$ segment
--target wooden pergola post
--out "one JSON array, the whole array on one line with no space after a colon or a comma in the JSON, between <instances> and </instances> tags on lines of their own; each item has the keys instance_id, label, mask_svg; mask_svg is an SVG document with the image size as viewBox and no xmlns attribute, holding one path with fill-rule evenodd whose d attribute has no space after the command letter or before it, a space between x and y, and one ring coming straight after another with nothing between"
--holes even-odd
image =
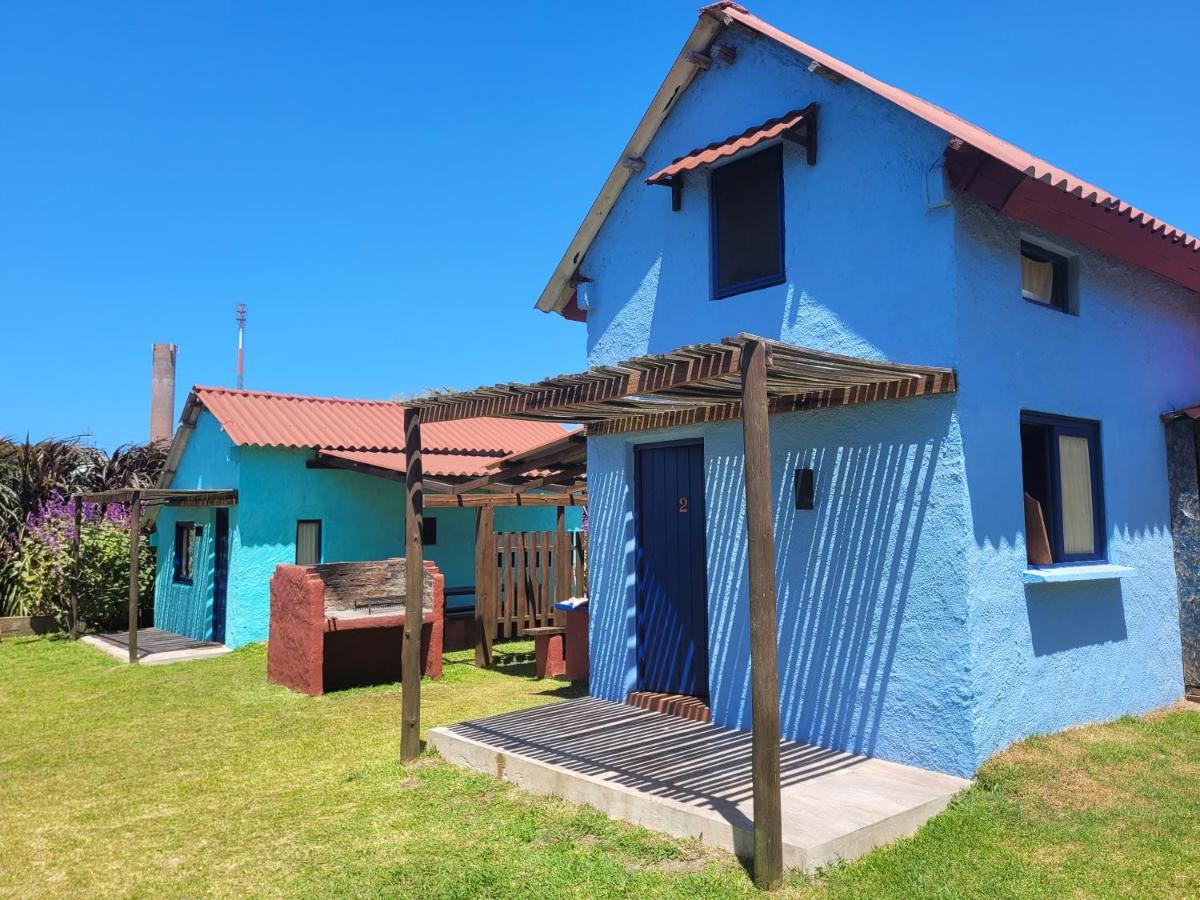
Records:
<instances>
[{"instance_id":1,"label":"wooden pergola post","mask_svg":"<svg viewBox=\"0 0 1200 900\"><path fill-rule=\"evenodd\" d=\"M777 647L776 586L767 383L768 347L759 341L749 341L744 345L741 363L745 487L749 585L754 851L753 880L760 889L773 890L781 886L783 874L780 781L780 722Z\"/></svg>"},{"instance_id":2,"label":"wooden pergola post","mask_svg":"<svg viewBox=\"0 0 1200 900\"><path fill-rule=\"evenodd\" d=\"M495 634L497 593L496 540L494 521L494 506L484 506L477 509L476 522L475 618L476 627L475 644L475 666L480 667L490 667L492 663L492 645Z\"/></svg>"},{"instance_id":3,"label":"wooden pergola post","mask_svg":"<svg viewBox=\"0 0 1200 900\"><path fill-rule=\"evenodd\" d=\"M423 618L424 571L422 532L423 528L423 480L421 450L421 415L419 410L406 406L404 413L406 468L406 555L406 582L405 615L401 660L402 694L401 761L414 761L420 753L420 659Z\"/></svg>"},{"instance_id":4,"label":"wooden pergola post","mask_svg":"<svg viewBox=\"0 0 1200 900\"><path fill-rule=\"evenodd\" d=\"M77 496L74 500L74 534L72 550L73 572L69 602L69 638L75 641L78 637L78 629L79 587L81 583L81 553L82 499Z\"/></svg>"},{"instance_id":5,"label":"wooden pergola post","mask_svg":"<svg viewBox=\"0 0 1200 900\"><path fill-rule=\"evenodd\" d=\"M554 554L555 558L554 575L554 602L563 602L571 596L572 553L565 522L565 506L557 506L556 511L556 526L554 542ZM552 608L551 613L555 621L560 620L557 612Z\"/></svg>"},{"instance_id":6,"label":"wooden pergola post","mask_svg":"<svg viewBox=\"0 0 1200 900\"><path fill-rule=\"evenodd\" d=\"M129 528L130 546L128 615L129 619L128 646L130 664L137 663L139 592L138 586L140 539L140 510L141 493L136 490L132 492L129 507Z\"/></svg>"}]
</instances>

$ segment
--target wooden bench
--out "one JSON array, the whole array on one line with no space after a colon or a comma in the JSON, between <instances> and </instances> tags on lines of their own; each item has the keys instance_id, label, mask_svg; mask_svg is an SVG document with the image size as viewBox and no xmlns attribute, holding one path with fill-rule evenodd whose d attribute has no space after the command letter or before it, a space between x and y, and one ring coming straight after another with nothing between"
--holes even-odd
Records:
<instances>
[{"instance_id":1,"label":"wooden bench","mask_svg":"<svg viewBox=\"0 0 1200 900\"><path fill-rule=\"evenodd\" d=\"M566 671L564 648L564 636L567 630L563 627L548 626L524 629L523 636L532 637L535 643L536 674L538 678L550 678L563 676Z\"/></svg>"}]
</instances>

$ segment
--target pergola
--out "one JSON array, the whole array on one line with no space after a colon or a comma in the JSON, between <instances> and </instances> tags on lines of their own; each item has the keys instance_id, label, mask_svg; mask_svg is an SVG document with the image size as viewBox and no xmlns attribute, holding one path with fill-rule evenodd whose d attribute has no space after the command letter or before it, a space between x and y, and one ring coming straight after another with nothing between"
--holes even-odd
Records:
<instances>
[{"instance_id":1,"label":"pergola","mask_svg":"<svg viewBox=\"0 0 1200 900\"><path fill-rule=\"evenodd\" d=\"M71 496L74 501L74 521L73 558L77 575L80 564L80 538L83 503L126 504L129 508L129 599L128 608L129 624L128 647L130 663L137 663L137 632L139 597L138 581L141 517L141 506L170 506L193 507L230 506L237 504L237 490L195 490L152 488L130 488L77 494ZM78 633L78 604L77 589L73 586L70 597L70 638L75 639Z\"/></svg>"},{"instance_id":2,"label":"pergola","mask_svg":"<svg viewBox=\"0 0 1200 900\"><path fill-rule=\"evenodd\" d=\"M427 478L421 473L422 509L471 508L476 509L475 572L475 654L477 666L489 666L492 661L492 617L497 603L495 509L506 507L557 507L556 534L560 541L565 535L565 508L588 505L586 474L586 436L577 429L556 440L486 463L486 474L477 477ZM319 450L307 465L311 468L335 468L405 483L412 464L407 453ZM421 522L415 524L419 536ZM405 552L412 553L412 542Z\"/></svg>"},{"instance_id":3,"label":"pergola","mask_svg":"<svg viewBox=\"0 0 1200 900\"><path fill-rule=\"evenodd\" d=\"M420 521L427 499L421 473L421 425L483 416L584 423L589 437L737 419L743 424L750 616L755 882L774 885L782 873L782 846L779 761L780 727L777 649L775 558L771 488L771 454L768 424L770 414L836 407L955 392L958 382L952 369L894 364L819 352L745 334L714 343L694 345L530 384L505 384L408 401L405 412L406 457L406 512L416 526L407 530L408 594L418 595L423 564ZM419 751L419 628L406 622L402 666L403 714L401 753L403 760L415 759Z\"/></svg>"}]
</instances>

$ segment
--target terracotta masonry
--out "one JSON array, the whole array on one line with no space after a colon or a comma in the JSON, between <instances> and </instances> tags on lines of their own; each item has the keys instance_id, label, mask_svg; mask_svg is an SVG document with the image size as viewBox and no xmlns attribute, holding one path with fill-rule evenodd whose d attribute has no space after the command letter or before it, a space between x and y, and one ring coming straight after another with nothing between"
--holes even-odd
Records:
<instances>
[{"instance_id":1,"label":"terracotta masonry","mask_svg":"<svg viewBox=\"0 0 1200 900\"><path fill-rule=\"evenodd\" d=\"M280 565L271 581L271 611L268 650L268 681L316 696L337 688L389 682L400 679L400 638L406 617L405 600L405 562L402 558L379 561L308 566ZM442 672L444 578L433 562L425 562L425 594L422 605L421 674L440 679Z\"/></svg>"}]
</instances>

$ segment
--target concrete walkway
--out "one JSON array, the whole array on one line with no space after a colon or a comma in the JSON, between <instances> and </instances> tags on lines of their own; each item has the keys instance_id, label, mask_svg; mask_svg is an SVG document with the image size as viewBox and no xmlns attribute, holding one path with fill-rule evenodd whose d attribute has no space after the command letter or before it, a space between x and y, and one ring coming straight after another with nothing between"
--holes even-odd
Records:
<instances>
[{"instance_id":1,"label":"concrete walkway","mask_svg":"<svg viewBox=\"0 0 1200 900\"><path fill-rule=\"evenodd\" d=\"M229 653L230 649L222 644L197 640L172 632L156 628L146 628L137 630L138 644L138 662L145 665L156 665L202 659ZM100 635L86 635L80 640L126 663L129 657L129 631Z\"/></svg>"},{"instance_id":2,"label":"concrete walkway","mask_svg":"<svg viewBox=\"0 0 1200 900\"><path fill-rule=\"evenodd\" d=\"M592 698L585 698L431 730L430 743L451 762L488 772L533 792L595 806L608 815L678 836L697 838L747 859L753 851L750 734ZM971 782L944 774L794 742L781 743L781 760L784 857L786 867L808 870L857 857L879 845L910 835Z\"/></svg>"}]
</instances>

